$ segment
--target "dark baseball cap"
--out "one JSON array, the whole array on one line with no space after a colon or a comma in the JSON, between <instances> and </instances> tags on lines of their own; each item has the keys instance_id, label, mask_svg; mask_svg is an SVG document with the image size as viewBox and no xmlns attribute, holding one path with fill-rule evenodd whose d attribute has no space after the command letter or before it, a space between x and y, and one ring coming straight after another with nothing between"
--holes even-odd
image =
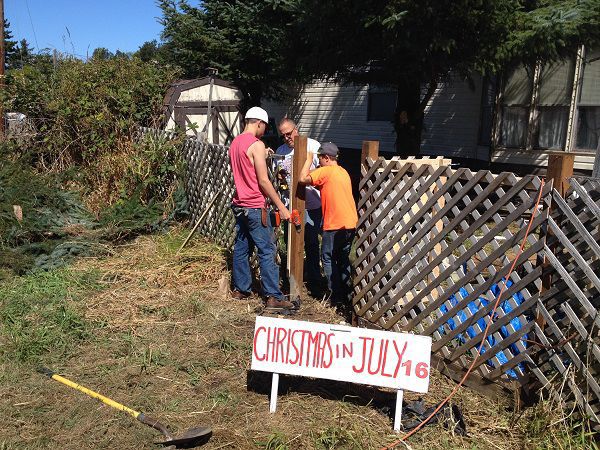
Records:
<instances>
[{"instance_id":1,"label":"dark baseball cap","mask_svg":"<svg viewBox=\"0 0 600 450\"><path fill-rule=\"evenodd\" d=\"M321 145L317 152L318 155L326 155L334 157L337 157L339 150L337 146L333 143L332 142L322 143Z\"/></svg>"}]
</instances>

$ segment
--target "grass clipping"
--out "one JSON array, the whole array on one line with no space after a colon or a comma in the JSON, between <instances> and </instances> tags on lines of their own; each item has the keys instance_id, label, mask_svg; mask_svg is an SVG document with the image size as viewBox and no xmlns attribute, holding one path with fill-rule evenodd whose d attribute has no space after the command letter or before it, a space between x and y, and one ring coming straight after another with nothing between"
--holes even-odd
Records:
<instances>
[{"instance_id":1,"label":"grass clipping","mask_svg":"<svg viewBox=\"0 0 600 450\"><path fill-rule=\"evenodd\" d=\"M356 385L282 376L277 414L268 414L270 377L248 376L255 312L260 300L232 301L225 294L229 274L221 249L198 238L176 255L187 230L174 230L166 235L137 238L134 242L114 248L111 256L81 259L74 267L18 278L16 284L0 286L0 309L13 311L2 316L0 375L0 449L43 448L81 449L86 448L152 449L160 435L129 417L34 372L38 364L48 365L63 375L135 409L152 414L176 431L199 425L210 425L215 433L205 448L324 449L378 449L399 437L392 433L393 392ZM519 417L507 410L502 400L493 401L463 388L455 399L465 414L469 437L460 437L440 425L428 426L411 439L406 448L424 449L469 448L552 448L558 442L564 448L587 448L592 439L550 418L548 410L540 409ZM307 299L297 319L333 323L339 323L341 318L318 302ZM438 402L452 390L453 383L434 372L426 404ZM406 392L405 401L415 400L417 395ZM72 322L80 332L69 335ZM29 327L38 331L28 334L23 331ZM67 320L59 311L68 311ZM22 351L32 345L35 351Z\"/></svg>"}]
</instances>

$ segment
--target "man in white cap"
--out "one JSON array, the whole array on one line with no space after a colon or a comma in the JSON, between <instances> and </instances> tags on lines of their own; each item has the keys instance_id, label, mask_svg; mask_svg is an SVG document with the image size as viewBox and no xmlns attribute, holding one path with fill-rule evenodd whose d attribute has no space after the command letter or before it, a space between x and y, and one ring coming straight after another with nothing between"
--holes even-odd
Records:
<instances>
[{"instance_id":1,"label":"man in white cap","mask_svg":"<svg viewBox=\"0 0 600 450\"><path fill-rule=\"evenodd\" d=\"M279 286L279 269L276 262L276 247L272 225L268 219L265 224L262 219L262 210L268 197L279 211L282 220L289 220L290 213L277 194L268 176L267 163L267 150L264 144L259 138L264 135L268 125L268 113L260 107L252 107L245 114L245 130L232 141L229 152L230 162L236 189L232 203L232 207L236 220L236 234L233 253L232 297L238 299L247 298L250 294L252 281L249 260L252 248L256 246L258 255L262 288L262 293L266 299L266 308L275 310L294 309L296 305L285 300Z\"/></svg>"}]
</instances>

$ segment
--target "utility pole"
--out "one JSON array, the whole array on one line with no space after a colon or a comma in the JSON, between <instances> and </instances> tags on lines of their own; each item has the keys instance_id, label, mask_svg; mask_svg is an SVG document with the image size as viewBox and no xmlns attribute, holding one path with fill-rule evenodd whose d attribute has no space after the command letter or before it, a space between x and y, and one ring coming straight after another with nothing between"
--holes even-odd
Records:
<instances>
[{"instance_id":1,"label":"utility pole","mask_svg":"<svg viewBox=\"0 0 600 450\"><path fill-rule=\"evenodd\" d=\"M5 50L4 27L4 0L0 0L0 68L0 91L3 95L5 88ZM3 106L0 101L0 140L3 140L5 135L5 118Z\"/></svg>"}]
</instances>

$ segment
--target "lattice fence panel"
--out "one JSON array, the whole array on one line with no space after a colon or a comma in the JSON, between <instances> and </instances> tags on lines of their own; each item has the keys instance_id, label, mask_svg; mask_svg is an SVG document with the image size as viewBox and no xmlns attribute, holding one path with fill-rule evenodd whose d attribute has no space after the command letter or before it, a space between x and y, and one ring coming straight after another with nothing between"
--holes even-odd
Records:
<instances>
[{"instance_id":1,"label":"lattice fence panel","mask_svg":"<svg viewBox=\"0 0 600 450\"><path fill-rule=\"evenodd\" d=\"M199 219L216 195L216 200L212 204L197 231L201 235L209 238L219 245L229 248L233 245L235 229L235 221L230 206L231 200L235 188L229 162L228 147L204 142L195 139L187 138L179 150L186 163L185 187L188 200L188 205L193 225ZM139 132L140 139L147 139L159 145L167 141L178 137L176 132L152 128L140 127Z\"/></svg>"},{"instance_id":2,"label":"lattice fence panel","mask_svg":"<svg viewBox=\"0 0 600 450\"><path fill-rule=\"evenodd\" d=\"M228 147L212 144L190 139L186 141L182 151L187 164L186 191L193 224L203 214L213 198L217 197L197 231L202 235L211 239L219 245L228 248L232 247L235 231L235 220L230 206L234 191L233 179L229 162Z\"/></svg>"},{"instance_id":3,"label":"lattice fence panel","mask_svg":"<svg viewBox=\"0 0 600 450\"><path fill-rule=\"evenodd\" d=\"M540 188L541 180L534 176L519 178L510 173L493 174L488 171L472 172L466 169L436 168L426 164L412 164L381 158L367 161L360 184L359 221L356 246L354 308L358 316L384 329L415 332L433 337L433 352L445 362L459 368L467 367L476 353L497 294L524 237ZM530 360L528 339L535 323L531 320L541 285L541 265L536 263L544 244L538 235L550 202L550 187L542 188L541 211L536 215L525 249L518 260L493 321L490 334L484 346L488 359L482 359L472 376L489 381L509 381L524 379L524 362Z\"/></svg>"},{"instance_id":4,"label":"lattice fence panel","mask_svg":"<svg viewBox=\"0 0 600 450\"><path fill-rule=\"evenodd\" d=\"M548 223L548 239L544 251L549 267L547 276L551 277L549 288L544 291L538 304L541 320L536 330L539 351L535 358L538 365L533 371L543 385L556 397L571 405L576 402L584 413L600 424L600 244L600 179L571 178L571 187L563 199L558 192L553 191L553 210Z\"/></svg>"}]
</instances>

